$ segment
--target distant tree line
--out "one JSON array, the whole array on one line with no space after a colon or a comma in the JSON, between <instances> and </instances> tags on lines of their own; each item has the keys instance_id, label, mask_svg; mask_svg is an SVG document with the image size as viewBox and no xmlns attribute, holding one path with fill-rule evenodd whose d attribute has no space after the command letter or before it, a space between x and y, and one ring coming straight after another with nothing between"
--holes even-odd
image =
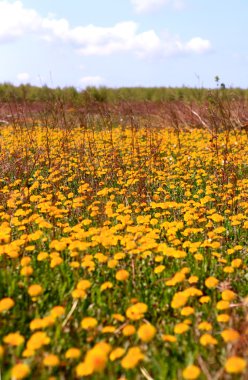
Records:
<instances>
[{"instance_id":1,"label":"distant tree line","mask_svg":"<svg viewBox=\"0 0 248 380\"><path fill-rule=\"evenodd\" d=\"M248 100L248 89L234 88L226 88L223 84L215 89L200 88L182 87L123 87L119 88L97 87L88 87L83 90L78 90L74 87L54 88L50 88L46 85L41 87L35 86L28 84L15 86L10 83L0 84L0 102L9 102L13 100L16 102L20 101L35 102L46 102L55 99L61 99L66 103L74 105L84 103L88 101L104 102L109 103L117 103L122 101L135 102L157 102L174 101L201 102L208 100L209 92L220 91L224 91L244 101Z\"/></svg>"}]
</instances>

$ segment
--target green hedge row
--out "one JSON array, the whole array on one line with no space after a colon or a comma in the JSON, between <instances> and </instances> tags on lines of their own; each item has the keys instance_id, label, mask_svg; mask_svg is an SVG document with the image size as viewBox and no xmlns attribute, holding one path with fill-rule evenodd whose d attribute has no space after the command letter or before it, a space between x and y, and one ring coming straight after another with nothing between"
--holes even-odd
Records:
<instances>
[{"instance_id":1,"label":"green hedge row","mask_svg":"<svg viewBox=\"0 0 248 380\"><path fill-rule=\"evenodd\" d=\"M227 88L222 84L218 87L214 89L182 87L178 88L168 87L153 87L149 88L143 87L125 87L121 88L93 87L88 87L84 90L78 90L74 87L56 88L50 88L46 86L38 87L27 84L25 85L15 86L9 83L0 84L0 102L8 102L13 100L18 101L22 101L24 100L33 102L40 101L50 101L54 99L62 99L67 103L78 104L92 100L93 101L113 103L113 102L128 101L134 101L138 102L149 101L155 102L172 101L188 101L201 102L208 99L209 92L220 91L224 91L238 99L247 100L248 98L248 89L234 88Z\"/></svg>"}]
</instances>

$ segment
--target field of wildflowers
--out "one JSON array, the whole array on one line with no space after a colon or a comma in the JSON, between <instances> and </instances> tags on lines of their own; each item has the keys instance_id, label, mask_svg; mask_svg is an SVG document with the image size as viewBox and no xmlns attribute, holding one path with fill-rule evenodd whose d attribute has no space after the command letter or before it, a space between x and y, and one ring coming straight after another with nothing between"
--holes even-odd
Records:
<instances>
[{"instance_id":1,"label":"field of wildflowers","mask_svg":"<svg viewBox=\"0 0 248 380\"><path fill-rule=\"evenodd\" d=\"M197 129L179 134L168 128L131 127L81 128L63 129L46 126L28 127L9 126L0 128L0 162L2 174L0 181L0 359L2 379L134 379L162 380L199 379L213 380L226 379L247 379L248 339L248 276L247 272L248 210L248 139L245 132L228 131L213 135L207 130Z\"/></svg>"}]
</instances>

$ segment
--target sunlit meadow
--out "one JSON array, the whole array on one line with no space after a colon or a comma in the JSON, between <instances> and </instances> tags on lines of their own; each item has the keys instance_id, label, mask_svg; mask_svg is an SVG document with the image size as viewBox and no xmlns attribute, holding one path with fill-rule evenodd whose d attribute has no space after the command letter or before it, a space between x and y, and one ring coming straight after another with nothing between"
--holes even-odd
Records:
<instances>
[{"instance_id":1,"label":"sunlit meadow","mask_svg":"<svg viewBox=\"0 0 248 380\"><path fill-rule=\"evenodd\" d=\"M146 379L204 379L208 380L231 379L247 379L248 339L248 281L247 267L248 209L248 139L245 132L222 132L213 136L208 130L198 129L180 133L169 128L150 128L146 126L108 126L101 128L52 128L40 125L29 127L1 126L0 149L1 178L0 183L0 288L1 338L0 355L2 379Z\"/></svg>"}]
</instances>

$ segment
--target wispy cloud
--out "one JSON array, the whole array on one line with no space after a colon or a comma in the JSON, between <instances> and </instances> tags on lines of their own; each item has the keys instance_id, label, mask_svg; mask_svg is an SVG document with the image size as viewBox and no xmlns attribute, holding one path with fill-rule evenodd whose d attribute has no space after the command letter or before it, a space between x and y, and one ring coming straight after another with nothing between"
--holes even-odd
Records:
<instances>
[{"instance_id":1,"label":"wispy cloud","mask_svg":"<svg viewBox=\"0 0 248 380\"><path fill-rule=\"evenodd\" d=\"M184 6L184 1L182 0L130 0L132 5L133 5L135 12L140 13L156 11L164 6L170 6L178 10L182 9Z\"/></svg>"},{"instance_id":2,"label":"wispy cloud","mask_svg":"<svg viewBox=\"0 0 248 380\"><path fill-rule=\"evenodd\" d=\"M17 78L20 83L27 83L29 81L30 77L29 73L25 72L22 72L17 74Z\"/></svg>"},{"instance_id":3,"label":"wispy cloud","mask_svg":"<svg viewBox=\"0 0 248 380\"><path fill-rule=\"evenodd\" d=\"M91 86L98 86L103 84L105 79L100 76L85 76L81 78L80 79L80 84L84 86L82 87Z\"/></svg>"},{"instance_id":4,"label":"wispy cloud","mask_svg":"<svg viewBox=\"0 0 248 380\"><path fill-rule=\"evenodd\" d=\"M143 31L139 31L139 25L133 21L123 21L109 27L103 27L92 25L71 27L67 19L57 19L52 15L45 17L41 17L35 10L26 8L21 1L10 2L5 0L0 2L0 42L8 42L32 33L50 42L55 41L65 44L72 45L77 53L83 56L94 56L109 55L122 52L131 52L140 57L155 56L166 57L181 54L201 54L205 53L211 49L211 45L210 41L199 37L195 37L185 42L168 34L164 37L159 36L154 29ZM172 3L176 4L179 0L132 0L139 9L147 9L151 6L158 6L163 4Z\"/></svg>"}]
</instances>

